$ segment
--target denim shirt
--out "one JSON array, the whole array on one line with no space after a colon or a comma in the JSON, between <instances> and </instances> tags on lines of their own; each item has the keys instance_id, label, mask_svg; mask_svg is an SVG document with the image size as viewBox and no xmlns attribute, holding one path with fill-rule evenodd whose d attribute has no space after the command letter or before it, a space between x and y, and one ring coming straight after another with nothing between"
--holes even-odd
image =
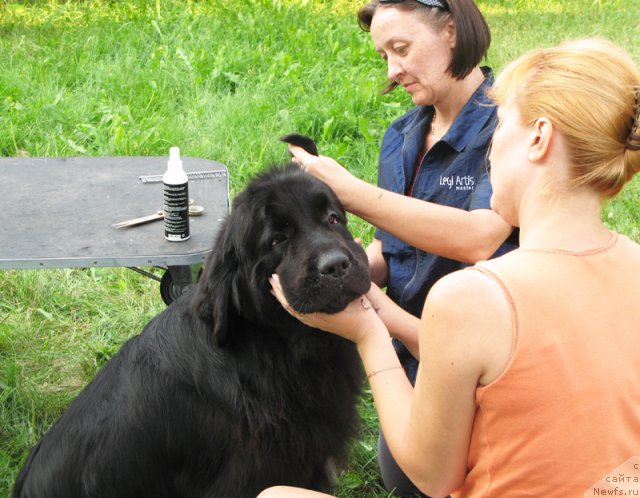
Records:
<instances>
[{"instance_id":1,"label":"denim shirt","mask_svg":"<svg viewBox=\"0 0 640 498\"><path fill-rule=\"evenodd\" d=\"M426 154L414 182L412 196L429 202L469 210L490 208L491 187L488 172L488 150L497 120L497 110L486 95L486 89L494 82L490 68L483 68L485 80L461 110L449 130ZM416 316L420 316L428 292L433 284L442 277L464 267L464 263L422 251L411 246L379 228L374 236L382 242L382 253L388 265L389 275L387 294L404 309ZM403 194L407 191L414 176L417 161L425 140L434 112L433 106L417 106L391 124L382 140L378 174L378 185L384 189ZM502 254L516 247L511 238L501 246L496 255Z\"/></svg>"}]
</instances>

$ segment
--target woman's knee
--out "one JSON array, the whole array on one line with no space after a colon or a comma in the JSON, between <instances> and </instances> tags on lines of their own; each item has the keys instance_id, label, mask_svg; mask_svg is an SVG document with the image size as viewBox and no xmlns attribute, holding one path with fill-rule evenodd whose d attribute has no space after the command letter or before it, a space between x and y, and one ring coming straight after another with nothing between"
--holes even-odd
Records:
<instances>
[{"instance_id":1,"label":"woman's knee","mask_svg":"<svg viewBox=\"0 0 640 498\"><path fill-rule=\"evenodd\" d=\"M335 498L326 494L314 491L304 489L285 486L274 486L266 489L259 494L257 498Z\"/></svg>"}]
</instances>

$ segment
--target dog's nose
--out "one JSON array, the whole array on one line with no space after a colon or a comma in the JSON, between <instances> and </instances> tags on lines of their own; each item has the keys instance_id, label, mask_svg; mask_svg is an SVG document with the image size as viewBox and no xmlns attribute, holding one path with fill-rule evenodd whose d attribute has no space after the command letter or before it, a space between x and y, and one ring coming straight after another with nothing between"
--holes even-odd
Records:
<instances>
[{"instance_id":1,"label":"dog's nose","mask_svg":"<svg viewBox=\"0 0 640 498\"><path fill-rule=\"evenodd\" d=\"M335 250L323 254L319 259L318 264L318 270L320 274L324 276L339 277L343 276L350 264L347 255L340 251Z\"/></svg>"}]
</instances>

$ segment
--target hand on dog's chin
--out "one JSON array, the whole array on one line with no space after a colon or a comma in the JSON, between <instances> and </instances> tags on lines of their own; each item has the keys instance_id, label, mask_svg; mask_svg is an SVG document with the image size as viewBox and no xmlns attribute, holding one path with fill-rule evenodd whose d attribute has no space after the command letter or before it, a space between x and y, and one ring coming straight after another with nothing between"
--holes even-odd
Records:
<instances>
[{"instance_id":1,"label":"hand on dog's chin","mask_svg":"<svg viewBox=\"0 0 640 498\"><path fill-rule=\"evenodd\" d=\"M381 321L365 295L360 296L348 304L344 310L332 314L319 312L307 313L299 313L292 308L284 295L278 276L274 275L269 279L273 294L287 312L307 326L335 334L358 344L369 329L372 321Z\"/></svg>"}]
</instances>

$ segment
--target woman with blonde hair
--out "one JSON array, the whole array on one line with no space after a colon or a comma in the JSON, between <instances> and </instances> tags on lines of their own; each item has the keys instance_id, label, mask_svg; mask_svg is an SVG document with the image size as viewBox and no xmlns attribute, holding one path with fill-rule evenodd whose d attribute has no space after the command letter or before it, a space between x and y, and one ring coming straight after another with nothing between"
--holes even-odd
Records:
<instances>
[{"instance_id":1,"label":"woman with blonde hair","mask_svg":"<svg viewBox=\"0 0 640 498\"><path fill-rule=\"evenodd\" d=\"M602 201L616 195L640 169L640 71L624 50L602 39L568 41L556 47L532 51L505 68L490 93L500 110L491 153L492 207L509 223L520 227L520 248L506 255L451 274L437 282L428 295L420 321L420 365L414 389L405 377L389 340L388 329L398 325L382 318L391 304L385 300L375 312L364 297L336 315L311 314L297 317L306 323L356 342L368 375L381 424L393 455L404 472L424 493L437 498L451 493L453 497L593 496L608 475L640 453L640 306L640 245L606 228L600 217ZM318 496L312 492L290 488L271 488L259 498ZM636 486L640 471L634 475L615 481L619 491ZM274 294L289 308L274 276Z\"/></svg>"}]
</instances>

